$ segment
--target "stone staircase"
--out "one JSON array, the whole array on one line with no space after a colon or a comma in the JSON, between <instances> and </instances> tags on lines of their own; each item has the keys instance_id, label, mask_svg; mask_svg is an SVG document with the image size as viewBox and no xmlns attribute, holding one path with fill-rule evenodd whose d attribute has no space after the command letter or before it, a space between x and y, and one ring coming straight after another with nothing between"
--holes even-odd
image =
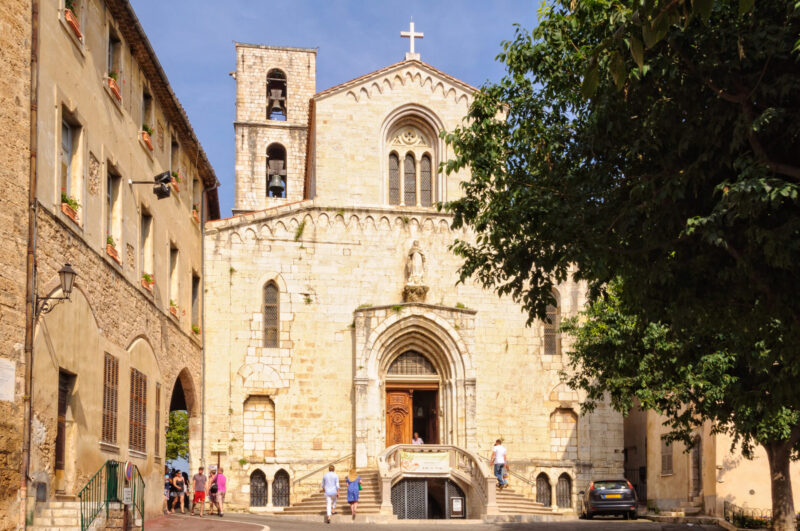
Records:
<instances>
[{"instance_id":1,"label":"stone staircase","mask_svg":"<svg viewBox=\"0 0 800 531\"><path fill-rule=\"evenodd\" d=\"M700 514L702 512L703 506L704 497L702 493L698 495L693 497L687 501L682 501L680 504L680 510L687 516Z\"/></svg>"},{"instance_id":2,"label":"stone staircase","mask_svg":"<svg viewBox=\"0 0 800 531\"><path fill-rule=\"evenodd\" d=\"M77 501L52 501L38 504L34 514L33 526L28 526L28 530L41 531L80 531L80 503Z\"/></svg>"},{"instance_id":3,"label":"stone staircase","mask_svg":"<svg viewBox=\"0 0 800 531\"><path fill-rule=\"evenodd\" d=\"M553 515L554 513L551 508L545 506L523 495L516 492L511 488L497 489L496 494L496 500L499 511L504 514L516 514Z\"/></svg>"},{"instance_id":4,"label":"stone staircase","mask_svg":"<svg viewBox=\"0 0 800 531\"><path fill-rule=\"evenodd\" d=\"M379 514L381 502L380 496L381 484L377 469L364 469L359 471L362 481L363 489L359 494L358 514ZM275 515L293 515L324 516L326 512L326 501L325 496L322 492L318 492L286 508ZM350 516L351 514L346 494L346 484L344 476L340 476L340 484L341 488L336 510L338 514Z\"/></svg>"}]
</instances>

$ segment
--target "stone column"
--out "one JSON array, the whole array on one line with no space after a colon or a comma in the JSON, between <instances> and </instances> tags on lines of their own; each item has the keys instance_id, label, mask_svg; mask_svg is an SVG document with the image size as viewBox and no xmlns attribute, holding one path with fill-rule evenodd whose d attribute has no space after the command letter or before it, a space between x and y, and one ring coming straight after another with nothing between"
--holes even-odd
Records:
<instances>
[{"instance_id":1,"label":"stone column","mask_svg":"<svg viewBox=\"0 0 800 531\"><path fill-rule=\"evenodd\" d=\"M554 511L558 509L557 502L557 490L552 478L548 476L548 480L550 485L551 495L551 507Z\"/></svg>"},{"instance_id":2,"label":"stone column","mask_svg":"<svg viewBox=\"0 0 800 531\"><path fill-rule=\"evenodd\" d=\"M272 488L271 488L274 481L274 477L273 480L266 479L267 496L268 498L267 503L267 507L272 509L273 505L273 495Z\"/></svg>"},{"instance_id":3,"label":"stone column","mask_svg":"<svg viewBox=\"0 0 800 531\"><path fill-rule=\"evenodd\" d=\"M466 407L465 417L466 431L466 448L473 451L478 451L476 438L477 434L476 421L476 378L467 378L465 381Z\"/></svg>"},{"instance_id":4,"label":"stone column","mask_svg":"<svg viewBox=\"0 0 800 531\"><path fill-rule=\"evenodd\" d=\"M369 443L368 436L369 429L368 424L368 386L369 380L366 378L356 378L354 383L355 393L354 443L354 450L356 463L356 467L363 468L368 466L368 447Z\"/></svg>"}]
</instances>

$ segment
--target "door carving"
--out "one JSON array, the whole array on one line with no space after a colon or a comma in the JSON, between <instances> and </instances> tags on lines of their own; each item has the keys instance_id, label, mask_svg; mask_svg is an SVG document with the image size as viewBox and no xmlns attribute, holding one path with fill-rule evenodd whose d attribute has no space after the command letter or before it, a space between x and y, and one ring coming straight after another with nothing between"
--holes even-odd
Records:
<instances>
[{"instance_id":1,"label":"door carving","mask_svg":"<svg viewBox=\"0 0 800 531\"><path fill-rule=\"evenodd\" d=\"M411 440L412 421L411 410L412 403L410 391L387 391L386 418L386 447L396 444L410 444Z\"/></svg>"}]
</instances>

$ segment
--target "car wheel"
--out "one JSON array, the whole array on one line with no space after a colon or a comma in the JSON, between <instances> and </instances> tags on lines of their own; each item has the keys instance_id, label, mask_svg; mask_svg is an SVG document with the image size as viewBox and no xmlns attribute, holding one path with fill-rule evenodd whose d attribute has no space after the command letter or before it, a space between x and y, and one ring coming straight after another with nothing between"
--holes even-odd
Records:
<instances>
[{"instance_id":1,"label":"car wheel","mask_svg":"<svg viewBox=\"0 0 800 531\"><path fill-rule=\"evenodd\" d=\"M636 520L638 515L636 510L634 510L629 513L631 521L632 520Z\"/></svg>"},{"instance_id":2,"label":"car wheel","mask_svg":"<svg viewBox=\"0 0 800 531\"><path fill-rule=\"evenodd\" d=\"M624 512L622 516L624 520L629 520L630 518L630 512Z\"/></svg>"},{"instance_id":3,"label":"car wheel","mask_svg":"<svg viewBox=\"0 0 800 531\"><path fill-rule=\"evenodd\" d=\"M585 513L585 517L587 520L591 520L592 519L594 515L589 511L586 511Z\"/></svg>"}]
</instances>

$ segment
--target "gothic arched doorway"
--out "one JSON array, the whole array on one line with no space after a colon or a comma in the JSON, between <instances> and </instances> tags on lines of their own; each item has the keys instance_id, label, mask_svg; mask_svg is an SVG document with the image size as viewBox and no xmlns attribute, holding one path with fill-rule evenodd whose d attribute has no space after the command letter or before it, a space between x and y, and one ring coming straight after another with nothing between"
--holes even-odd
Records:
<instances>
[{"instance_id":1,"label":"gothic arched doorway","mask_svg":"<svg viewBox=\"0 0 800 531\"><path fill-rule=\"evenodd\" d=\"M409 350L396 357L390 364L386 374L386 447L396 444L410 444L415 433L427 444L437 444L439 440L439 406L438 402L439 386L439 375L430 360L419 352Z\"/></svg>"},{"instance_id":2,"label":"gothic arched doorway","mask_svg":"<svg viewBox=\"0 0 800 531\"><path fill-rule=\"evenodd\" d=\"M250 507L266 507L268 503L267 481L265 474L260 470L255 470L250 477Z\"/></svg>"},{"instance_id":3,"label":"gothic arched doorway","mask_svg":"<svg viewBox=\"0 0 800 531\"><path fill-rule=\"evenodd\" d=\"M288 474L285 470L281 469L275 475L272 486L272 492L273 506L278 507L288 507L290 499L290 479Z\"/></svg>"}]
</instances>

